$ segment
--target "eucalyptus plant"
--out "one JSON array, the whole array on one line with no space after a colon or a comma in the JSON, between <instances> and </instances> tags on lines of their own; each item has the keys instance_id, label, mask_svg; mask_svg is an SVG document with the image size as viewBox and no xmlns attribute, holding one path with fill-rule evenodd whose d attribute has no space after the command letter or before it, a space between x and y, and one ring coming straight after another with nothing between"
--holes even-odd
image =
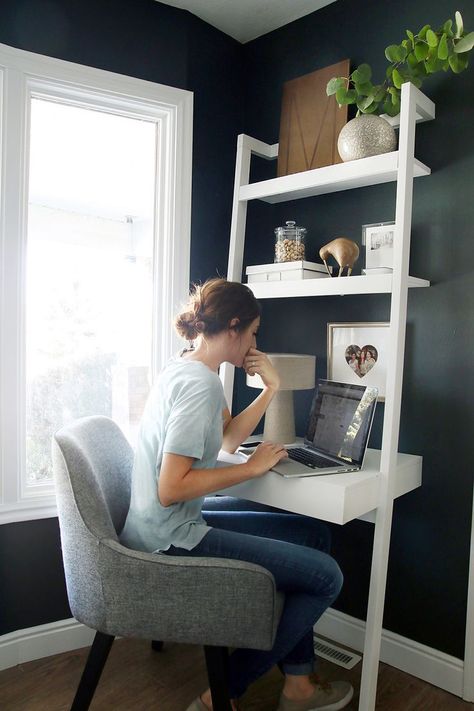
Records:
<instances>
[{"instance_id":1,"label":"eucalyptus plant","mask_svg":"<svg viewBox=\"0 0 474 711\"><path fill-rule=\"evenodd\" d=\"M347 77L335 77L328 82L326 90L328 96L334 95L339 105L357 104L357 115L364 113L396 115L400 112L401 90L402 84L409 81L419 88L428 76L439 71L451 71L457 74L467 68L470 52L474 46L474 31L466 34L460 12L456 10L454 23L450 18L437 30L433 30L430 25L424 25L417 34L406 29L407 38L399 44L389 45L385 50L385 56L390 63L386 71L385 80L380 84L373 84L372 79L372 71L370 65L363 63Z\"/></svg>"}]
</instances>

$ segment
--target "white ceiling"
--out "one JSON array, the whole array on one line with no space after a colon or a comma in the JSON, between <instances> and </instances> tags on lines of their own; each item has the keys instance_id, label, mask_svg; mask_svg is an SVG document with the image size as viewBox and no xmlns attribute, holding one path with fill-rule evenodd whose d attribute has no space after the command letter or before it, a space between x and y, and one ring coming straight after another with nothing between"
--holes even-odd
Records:
<instances>
[{"instance_id":1,"label":"white ceiling","mask_svg":"<svg viewBox=\"0 0 474 711\"><path fill-rule=\"evenodd\" d=\"M165 4L187 10L242 43L247 42L315 11L335 1L336 0L157 0Z\"/></svg>"}]
</instances>

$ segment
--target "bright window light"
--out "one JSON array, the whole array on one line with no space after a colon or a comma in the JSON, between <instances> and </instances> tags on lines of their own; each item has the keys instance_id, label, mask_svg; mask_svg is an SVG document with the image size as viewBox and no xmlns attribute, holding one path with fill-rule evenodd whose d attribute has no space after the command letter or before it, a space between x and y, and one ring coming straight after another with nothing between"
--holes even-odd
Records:
<instances>
[{"instance_id":1,"label":"bright window light","mask_svg":"<svg viewBox=\"0 0 474 711\"><path fill-rule=\"evenodd\" d=\"M51 436L63 425L79 417L96 414L112 417L133 442L150 384L152 345L153 268L156 149L156 123L42 99L34 98L31 103L28 230L27 241L26 374L27 413L26 432L26 461L28 485L38 485L51 482Z\"/></svg>"}]
</instances>

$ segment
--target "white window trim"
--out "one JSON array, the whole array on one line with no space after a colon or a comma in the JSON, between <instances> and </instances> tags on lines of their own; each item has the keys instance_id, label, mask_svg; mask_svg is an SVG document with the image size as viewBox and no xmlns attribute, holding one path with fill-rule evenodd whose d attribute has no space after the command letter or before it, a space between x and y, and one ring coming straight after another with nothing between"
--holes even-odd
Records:
<instances>
[{"instance_id":1,"label":"white window trim","mask_svg":"<svg viewBox=\"0 0 474 711\"><path fill-rule=\"evenodd\" d=\"M171 325L173 316L187 296L189 287L193 96L191 92L39 55L0 44L0 59L2 107L0 118L1 152L0 297L0 524L57 516L55 498L51 485L25 490L25 458L24 453L26 411L25 392L25 275L28 168L29 100L31 96L47 96L71 103L155 121L157 125L157 181L154 243L153 376L160 370L171 354L177 350L179 341Z\"/></svg>"}]
</instances>

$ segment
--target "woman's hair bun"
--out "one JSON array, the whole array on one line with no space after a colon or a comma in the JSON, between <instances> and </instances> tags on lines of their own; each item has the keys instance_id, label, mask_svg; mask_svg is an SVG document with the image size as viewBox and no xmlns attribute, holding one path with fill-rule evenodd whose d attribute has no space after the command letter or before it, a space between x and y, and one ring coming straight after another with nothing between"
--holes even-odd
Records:
<instances>
[{"instance_id":1,"label":"woman's hair bun","mask_svg":"<svg viewBox=\"0 0 474 711\"><path fill-rule=\"evenodd\" d=\"M195 340L200 332L196 318L194 313L187 311L189 312L184 312L178 315L175 320L175 328L179 335L189 341Z\"/></svg>"},{"instance_id":2,"label":"woman's hair bun","mask_svg":"<svg viewBox=\"0 0 474 711\"><path fill-rule=\"evenodd\" d=\"M260 314L260 307L253 294L247 286L237 282L228 281L222 278L214 278L207 281L203 284L194 284L188 302L183 311L175 318L175 327L179 335L190 341L195 340L200 333L211 337L229 328L233 319L237 319L237 325L232 327L241 332L250 325Z\"/></svg>"}]
</instances>

